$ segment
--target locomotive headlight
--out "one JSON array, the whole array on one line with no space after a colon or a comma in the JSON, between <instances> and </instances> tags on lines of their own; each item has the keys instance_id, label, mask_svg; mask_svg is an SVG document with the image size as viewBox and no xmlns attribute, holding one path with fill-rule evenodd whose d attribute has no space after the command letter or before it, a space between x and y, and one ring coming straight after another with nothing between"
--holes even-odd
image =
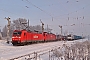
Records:
<instances>
[{"instance_id":1,"label":"locomotive headlight","mask_svg":"<svg viewBox=\"0 0 90 60\"><path fill-rule=\"evenodd\" d=\"M12 38L14 38L13 36Z\"/></svg>"},{"instance_id":2,"label":"locomotive headlight","mask_svg":"<svg viewBox=\"0 0 90 60\"><path fill-rule=\"evenodd\" d=\"M22 37L17 37L20 38Z\"/></svg>"}]
</instances>

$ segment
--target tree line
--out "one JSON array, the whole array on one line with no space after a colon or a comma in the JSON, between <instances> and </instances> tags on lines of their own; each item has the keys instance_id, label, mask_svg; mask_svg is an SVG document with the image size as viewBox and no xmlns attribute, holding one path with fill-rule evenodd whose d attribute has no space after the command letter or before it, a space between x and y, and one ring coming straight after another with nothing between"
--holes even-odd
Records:
<instances>
[{"instance_id":1,"label":"tree line","mask_svg":"<svg viewBox=\"0 0 90 60\"><path fill-rule=\"evenodd\" d=\"M12 36L12 34L14 30L21 30L25 29L26 30L35 31L42 32L42 26L40 25L31 26L31 24L29 27L28 22L28 20L27 19L19 18L17 19L12 21L12 23L10 23L10 34L9 34L11 38ZM7 26L6 24L2 30L2 32L1 32L3 37L6 37L7 35ZM46 29L48 28L43 29L46 31L49 30L47 31L51 32L51 29L50 28Z\"/></svg>"}]
</instances>

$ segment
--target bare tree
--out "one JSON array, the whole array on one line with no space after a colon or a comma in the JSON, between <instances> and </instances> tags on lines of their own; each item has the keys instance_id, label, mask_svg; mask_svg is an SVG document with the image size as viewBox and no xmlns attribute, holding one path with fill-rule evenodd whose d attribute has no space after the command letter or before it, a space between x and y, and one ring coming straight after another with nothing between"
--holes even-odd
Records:
<instances>
[{"instance_id":1,"label":"bare tree","mask_svg":"<svg viewBox=\"0 0 90 60\"><path fill-rule=\"evenodd\" d=\"M15 29L20 30L28 28L27 27L27 20L22 18L21 18L14 20L13 23L15 27Z\"/></svg>"},{"instance_id":2,"label":"bare tree","mask_svg":"<svg viewBox=\"0 0 90 60\"><path fill-rule=\"evenodd\" d=\"M24 29L28 30L29 29L31 31L35 31L42 32L42 27L39 25L32 26L28 26L27 21L26 19L20 18L15 20L14 19L13 23L15 27L15 29L20 30ZM48 32L49 31L50 33L52 29L48 28L48 31L46 31L47 29L45 27L45 31Z\"/></svg>"},{"instance_id":3,"label":"bare tree","mask_svg":"<svg viewBox=\"0 0 90 60\"><path fill-rule=\"evenodd\" d=\"M11 23L10 28L10 35L9 33L10 37L12 37L13 32L15 29L14 24Z\"/></svg>"},{"instance_id":4,"label":"bare tree","mask_svg":"<svg viewBox=\"0 0 90 60\"><path fill-rule=\"evenodd\" d=\"M3 31L2 36L5 37L7 36L6 32L7 34L7 27L6 24L2 31L2 33Z\"/></svg>"},{"instance_id":5,"label":"bare tree","mask_svg":"<svg viewBox=\"0 0 90 60\"><path fill-rule=\"evenodd\" d=\"M10 24L10 35L9 33L10 37L11 37L14 30L24 30L22 29L28 30L29 29L31 31L35 31L42 32L42 27L39 25L32 26L28 26L27 20L22 18L18 18L18 19L12 21L14 22ZM6 37L7 36L6 32L7 34L7 27L6 25L3 29L3 37ZM50 28L48 28L49 31L50 32L51 32ZM45 28L46 33L47 32L49 32L47 31L46 31L47 29Z\"/></svg>"}]
</instances>

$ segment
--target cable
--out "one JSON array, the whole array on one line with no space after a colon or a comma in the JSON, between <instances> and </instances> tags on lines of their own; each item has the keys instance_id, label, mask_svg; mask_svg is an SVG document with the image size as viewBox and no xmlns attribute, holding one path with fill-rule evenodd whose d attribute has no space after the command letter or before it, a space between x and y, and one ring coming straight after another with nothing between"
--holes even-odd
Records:
<instances>
[{"instance_id":1,"label":"cable","mask_svg":"<svg viewBox=\"0 0 90 60\"><path fill-rule=\"evenodd\" d=\"M77 12L82 10L85 9L86 6L90 7L88 5L90 4L87 4L87 5L75 11L73 11L69 13L60 15L61 16L70 15ZM80 1L75 1L78 2ZM61 5L64 7L62 4ZM68 0L67 2L69 2ZM67 8L66 10L68 10ZM57 17L59 17L58 15ZM69 18L68 17L68 19L69 19ZM78 18L77 17L77 19L78 19Z\"/></svg>"},{"instance_id":2,"label":"cable","mask_svg":"<svg viewBox=\"0 0 90 60\"><path fill-rule=\"evenodd\" d=\"M4 9L0 8L0 10L1 10L8 13L13 14L13 15L18 16L18 13L13 13ZM20 7L24 9L25 8L21 6L18 7ZM30 7L26 6L24 7L29 8ZM22 15L22 17L23 17L23 16Z\"/></svg>"},{"instance_id":3,"label":"cable","mask_svg":"<svg viewBox=\"0 0 90 60\"><path fill-rule=\"evenodd\" d=\"M52 17L52 16L52 15L47 13L47 12L43 10L39 7L31 3L30 1L26 0L26 1L38 9L47 14L50 16L53 18L52 19L53 22L55 17ZM77 10L78 11L71 12L67 14L63 14L62 16L69 15L76 12L85 8L86 7L83 7ZM1 10L12 14L14 14L10 12L3 9L0 9ZM24 7L28 8L30 7L26 6ZM71 17L68 17L68 21L69 19ZM19 14L15 14L13 15L17 15ZM22 0L22 1L23 1L24 0ZM84 17L83 18L84 20ZM77 19L78 19L78 18L77 17Z\"/></svg>"},{"instance_id":4,"label":"cable","mask_svg":"<svg viewBox=\"0 0 90 60\"><path fill-rule=\"evenodd\" d=\"M45 13L52 17L52 22L53 21L55 20L53 19L57 17L53 17L51 16L53 15L48 14L47 12L43 10L39 7L27 0L26 0L27 2L41 11ZM78 11L80 11L86 7L83 7L77 10L66 14L60 15L61 16L70 15ZM66 18L69 20L70 17ZM26 8L29 8L27 5ZM78 20L78 17L75 18ZM84 15L83 18L84 20ZM22 1L23 1L24 0L22 0ZM76 2L77 2L77 1L76 0Z\"/></svg>"},{"instance_id":5,"label":"cable","mask_svg":"<svg viewBox=\"0 0 90 60\"><path fill-rule=\"evenodd\" d=\"M26 0L27 2L38 9L43 12L47 14L52 17L52 15L48 13L39 7L27 0Z\"/></svg>"},{"instance_id":6,"label":"cable","mask_svg":"<svg viewBox=\"0 0 90 60\"><path fill-rule=\"evenodd\" d=\"M14 13L10 12L6 10L0 8L0 10L1 10L8 13L12 14ZM13 14L16 15L17 16L19 14Z\"/></svg>"}]
</instances>

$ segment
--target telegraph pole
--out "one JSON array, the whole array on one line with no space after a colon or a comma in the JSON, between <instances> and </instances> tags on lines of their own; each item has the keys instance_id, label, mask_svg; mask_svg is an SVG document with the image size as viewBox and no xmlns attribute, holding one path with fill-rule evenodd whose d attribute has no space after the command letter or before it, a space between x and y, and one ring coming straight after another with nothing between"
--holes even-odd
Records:
<instances>
[{"instance_id":1,"label":"telegraph pole","mask_svg":"<svg viewBox=\"0 0 90 60\"><path fill-rule=\"evenodd\" d=\"M9 45L9 41L10 35L9 37L10 31L10 26L11 20L10 22L10 17L6 18L6 17L4 18L8 21L7 30L7 42Z\"/></svg>"}]
</instances>

